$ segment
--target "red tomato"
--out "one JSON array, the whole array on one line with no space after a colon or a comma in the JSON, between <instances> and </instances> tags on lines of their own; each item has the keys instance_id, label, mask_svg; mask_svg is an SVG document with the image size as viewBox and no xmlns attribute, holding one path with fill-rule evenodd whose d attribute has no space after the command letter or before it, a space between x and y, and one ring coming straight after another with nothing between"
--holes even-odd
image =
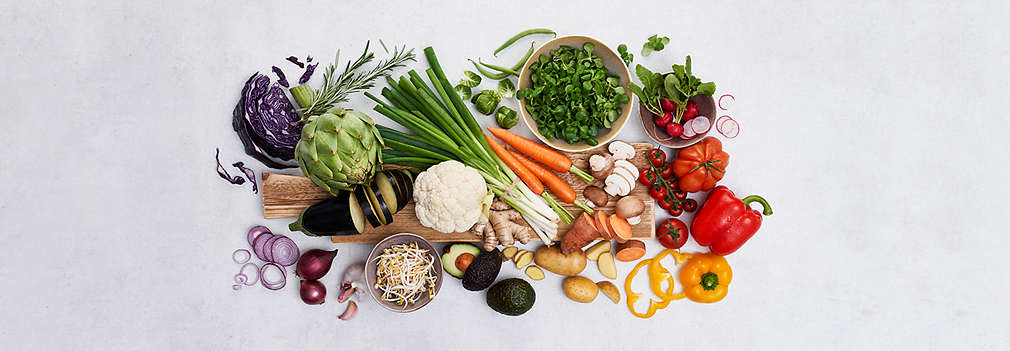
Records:
<instances>
[{"instance_id":1,"label":"red tomato","mask_svg":"<svg viewBox=\"0 0 1010 351\"><path fill-rule=\"evenodd\" d=\"M667 198L663 198L663 199L658 200L658 204L662 209L667 210L671 209L673 206L674 202L668 201L667 202Z\"/></svg>"},{"instance_id":2,"label":"red tomato","mask_svg":"<svg viewBox=\"0 0 1010 351\"><path fill-rule=\"evenodd\" d=\"M662 222L657 230L657 237L660 243L665 247L671 249L679 249L685 244L689 234L688 229L684 222L678 219L667 219L666 221Z\"/></svg>"},{"instance_id":3,"label":"red tomato","mask_svg":"<svg viewBox=\"0 0 1010 351\"><path fill-rule=\"evenodd\" d=\"M666 157L665 152L658 148L656 148L651 150L646 153L648 159L652 164L654 166L658 167L662 165L666 162Z\"/></svg>"},{"instance_id":4,"label":"red tomato","mask_svg":"<svg viewBox=\"0 0 1010 351\"><path fill-rule=\"evenodd\" d=\"M667 163L660 167L661 170L660 175L661 175L663 179L670 180L673 178L674 173L673 171L673 167L672 163Z\"/></svg>"},{"instance_id":5,"label":"red tomato","mask_svg":"<svg viewBox=\"0 0 1010 351\"><path fill-rule=\"evenodd\" d=\"M673 195L679 200L684 200L687 198L688 194L678 188L673 191Z\"/></svg>"},{"instance_id":6,"label":"red tomato","mask_svg":"<svg viewBox=\"0 0 1010 351\"><path fill-rule=\"evenodd\" d=\"M664 186L657 184L652 185L654 186L650 186L649 193L651 197L657 201L664 199L666 196L666 190Z\"/></svg>"},{"instance_id":7,"label":"red tomato","mask_svg":"<svg viewBox=\"0 0 1010 351\"><path fill-rule=\"evenodd\" d=\"M683 210L679 207L675 206L673 207L667 211L670 216L673 217L677 217L683 214Z\"/></svg>"},{"instance_id":8,"label":"red tomato","mask_svg":"<svg viewBox=\"0 0 1010 351\"><path fill-rule=\"evenodd\" d=\"M696 200L692 199L688 199L680 205L682 207L684 211L689 212L694 212L697 208L698 205Z\"/></svg>"},{"instance_id":9,"label":"red tomato","mask_svg":"<svg viewBox=\"0 0 1010 351\"><path fill-rule=\"evenodd\" d=\"M646 186L651 186L655 183L656 177L652 170L647 168L640 169L640 174L638 179L640 183Z\"/></svg>"}]
</instances>

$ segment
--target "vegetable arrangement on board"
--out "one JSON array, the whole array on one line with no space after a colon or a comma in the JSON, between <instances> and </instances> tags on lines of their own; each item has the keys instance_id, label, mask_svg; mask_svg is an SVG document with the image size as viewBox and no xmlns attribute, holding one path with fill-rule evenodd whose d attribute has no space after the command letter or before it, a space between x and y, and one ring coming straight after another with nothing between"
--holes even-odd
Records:
<instances>
[{"instance_id":1,"label":"vegetable arrangement on board","mask_svg":"<svg viewBox=\"0 0 1010 351\"><path fill-rule=\"evenodd\" d=\"M519 114L507 104L522 99L541 136L595 145L598 133L614 124L630 96L594 52L597 46L587 41L581 48L562 46L527 63L535 51L533 42L521 61L509 67L470 59L477 72L463 71L456 86L449 81L432 47L423 49L427 67L394 78L391 72L415 60L413 51L401 46L369 70L364 67L375 59L366 42L365 51L338 73L339 55L326 69L319 89L308 86L317 64L291 56L287 60L304 71L293 88L279 67L270 68L277 80L257 72L247 80L231 119L247 154L271 168L299 167L306 177L329 196L305 208L288 229L312 236L352 236L392 223L394 215L407 207L420 225L442 233L468 233L483 244L450 243L438 254L424 240L375 248L369 261L349 265L338 283L337 303L347 303L340 320L355 318L362 290L370 290L378 303L404 310L435 297L444 270L469 291L485 291L488 308L505 315L520 316L535 306L536 290L523 278L497 279L508 260L532 281L545 280L548 272L561 276L560 289L572 301L591 304L601 292L616 305L622 300L618 279L624 261L634 263L624 280L625 302L632 315L646 319L680 299L709 304L726 298L733 273L725 256L735 252L758 231L764 216L773 214L768 202L756 194L739 199L721 182L730 160L718 138L702 136L714 127L728 139L738 135L740 126L732 117L702 118L692 97L714 95L716 86L693 76L691 57L663 76L636 65L640 85L628 85L645 109L654 114L653 122L672 136L701 141L673 152L673 161L659 147L640 153L646 147L618 140L591 155L565 154L508 130L517 124ZM233 278L235 291L260 282L271 291L284 288L289 265L300 279L299 296L306 305L324 304L328 285L323 281L338 251L316 248L302 252L292 239L258 225L247 232L248 249L233 250L231 259L242 267ZM647 259L647 245L632 229L640 223L653 226L652 208L645 192L673 217L698 210L690 225L675 217L659 223L657 241L666 249ZM339 106L359 91L376 104L372 109L399 126L379 124L365 113ZM246 175L231 176L222 165L217 154L217 172L232 185L251 181L256 192L255 172L239 161L232 164ZM631 288L643 268L649 280L648 289L654 296L644 310L635 304L646 295ZM492 52L495 56L526 36L557 33L538 27L518 33ZM654 34L642 48L642 56L663 50L670 40ZM528 68L532 86L518 91L512 79ZM709 253L681 253L690 236ZM635 59L624 43L617 47L625 66ZM584 270L592 260L603 280L591 279ZM724 93L715 105L721 110L736 97ZM688 194L712 190L702 205ZM387 84L375 95L369 91L381 76ZM495 116L479 124L466 101L481 115ZM521 248L537 237L544 243L534 250ZM484 77L497 87L477 91ZM588 156L588 173L574 164ZM669 255L680 269L661 263ZM762 204L763 213L748 207L753 201ZM562 234L560 222L571 225ZM266 263L251 263L253 256Z\"/></svg>"}]
</instances>

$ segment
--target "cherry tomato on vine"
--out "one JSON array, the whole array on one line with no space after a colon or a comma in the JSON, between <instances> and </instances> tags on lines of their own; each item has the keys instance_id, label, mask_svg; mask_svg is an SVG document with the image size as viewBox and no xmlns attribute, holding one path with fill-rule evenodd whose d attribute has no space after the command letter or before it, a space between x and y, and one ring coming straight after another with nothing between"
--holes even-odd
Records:
<instances>
[{"instance_id":1,"label":"cherry tomato on vine","mask_svg":"<svg viewBox=\"0 0 1010 351\"><path fill-rule=\"evenodd\" d=\"M679 200L684 200L687 198L688 194L678 188L677 188L673 190L673 195Z\"/></svg>"},{"instance_id":2,"label":"cherry tomato on vine","mask_svg":"<svg viewBox=\"0 0 1010 351\"><path fill-rule=\"evenodd\" d=\"M674 205L675 201L667 201L668 199L664 197L663 199L657 200L660 207L665 210L670 210Z\"/></svg>"},{"instance_id":3,"label":"cherry tomato on vine","mask_svg":"<svg viewBox=\"0 0 1010 351\"><path fill-rule=\"evenodd\" d=\"M678 219L667 219L666 221L662 222L657 230L657 237L660 243L665 247L671 249L679 249L685 244L689 235L688 229L684 222Z\"/></svg>"},{"instance_id":4,"label":"cherry tomato on vine","mask_svg":"<svg viewBox=\"0 0 1010 351\"><path fill-rule=\"evenodd\" d=\"M667 209L668 214L672 217L677 217L683 214L683 210L679 207L675 206L668 210Z\"/></svg>"},{"instance_id":5,"label":"cherry tomato on vine","mask_svg":"<svg viewBox=\"0 0 1010 351\"><path fill-rule=\"evenodd\" d=\"M689 212L694 212L697 208L698 204L696 200L692 199L688 199L682 203L681 206L684 211Z\"/></svg>"},{"instance_id":6,"label":"cherry tomato on vine","mask_svg":"<svg viewBox=\"0 0 1010 351\"><path fill-rule=\"evenodd\" d=\"M655 148L647 152L647 157L650 163L654 166L658 167L662 165L666 162L666 157L665 152L658 148Z\"/></svg>"},{"instance_id":7,"label":"cherry tomato on vine","mask_svg":"<svg viewBox=\"0 0 1010 351\"><path fill-rule=\"evenodd\" d=\"M660 172L660 176L661 174L662 178L669 181L673 179L674 176L673 167L672 163L666 163L661 166L659 166Z\"/></svg>"},{"instance_id":8,"label":"cherry tomato on vine","mask_svg":"<svg viewBox=\"0 0 1010 351\"><path fill-rule=\"evenodd\" d=\"M652 170L648 168L644 168L640 170L640 174L638 179L640 183L646 186L652 186L655 182L656 176Z\"/></svg>"},{"instance_id":9,"label":"cherry tomato on vine","mask_svg":"<svg viewBox=\"0 0 1010 351\"><path fill-rule=\"evenodd\" d=\"M650 186L649 193L650 196L657 201L661 200L665 198L667 194L666 188L664 186L657 184L652 185L654 186Z\"/></svg>"}]
</instances>

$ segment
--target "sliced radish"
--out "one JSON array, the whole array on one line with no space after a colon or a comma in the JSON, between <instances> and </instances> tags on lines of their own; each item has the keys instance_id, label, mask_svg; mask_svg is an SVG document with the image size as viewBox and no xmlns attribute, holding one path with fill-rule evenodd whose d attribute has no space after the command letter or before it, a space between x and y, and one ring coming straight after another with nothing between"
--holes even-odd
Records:
<instances>
[{"instance_id":1,"label":"sliced radish","mask_svg":"<svg viewBox=\"0 0 1010 351\"><path fill-rule=\"evenodd\" d=\"M690 121L690 126L693 130L695 134L704 134L708 132L711 127L711 123L706 116L698 116Z\"/></svg>"},{"instance_id":2,"label":"sliced radish","mask_svg":"<svg viewBox=\"0 0 1010 351\"><path fill-rule=\"evenodd\" d=\"M729 118L722 123L718 129L719 133L726 137L731 139L736 137L739 134L740 130L739 124L731 118Z\"/></svg>"},{"instance_id":3,"label":"sliced radish","mask_svg":"<svg viewBox=\"0 0 1010 351\"><path fill-rule=\"evenodd\" d=\"M685 140L693 138L697 133L690 127L691 123L688 123L688 128L685 128L684 131L680 137Z\"/></svg>"},{"instance_id":4,"label":"sliced radish","mask_svg":"<svg viewBox=\"0 0 1010 351\"><path fill-rule=\"evenodd\" d=\"M721 96L720 96L717 103L718 107L722 110L728 110L722 106L722 102L723 98L728 97L735 102L735 98L733 95L729 94L725 94Z\"/></svg>"},{"instance_id":5,"label":"sliced radish","mask_svg":"<svg viewBox=\"0 0 1010 351\"><path fill-rule=\"evenodd\" d=\"M727 120L732 118L728 115L724 115L719 117L718 117L715 124L716 129L719 130L721 129L721 125Z\"/></svg>"}]
</instances>

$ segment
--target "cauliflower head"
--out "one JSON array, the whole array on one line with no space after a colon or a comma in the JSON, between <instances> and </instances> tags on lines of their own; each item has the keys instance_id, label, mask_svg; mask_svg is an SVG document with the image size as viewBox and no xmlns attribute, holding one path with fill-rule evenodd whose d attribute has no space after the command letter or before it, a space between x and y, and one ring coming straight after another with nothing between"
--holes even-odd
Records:
<instances>
[{"instance_id":1,"label":"cauliflower head","mask_svg":"<svg viewBox=\"0 0 1010 351\"><path fill-rule=\"evenodd\" d=\"M415 203L415 214L421 224L440 232L447 233L468 231L479 219L482 208L482 202L487 190L486 182L477 170L466 166L458 161L451 160L436 164L418 175L415 180L413 196Z\"/></svg>"}]
</instances>

